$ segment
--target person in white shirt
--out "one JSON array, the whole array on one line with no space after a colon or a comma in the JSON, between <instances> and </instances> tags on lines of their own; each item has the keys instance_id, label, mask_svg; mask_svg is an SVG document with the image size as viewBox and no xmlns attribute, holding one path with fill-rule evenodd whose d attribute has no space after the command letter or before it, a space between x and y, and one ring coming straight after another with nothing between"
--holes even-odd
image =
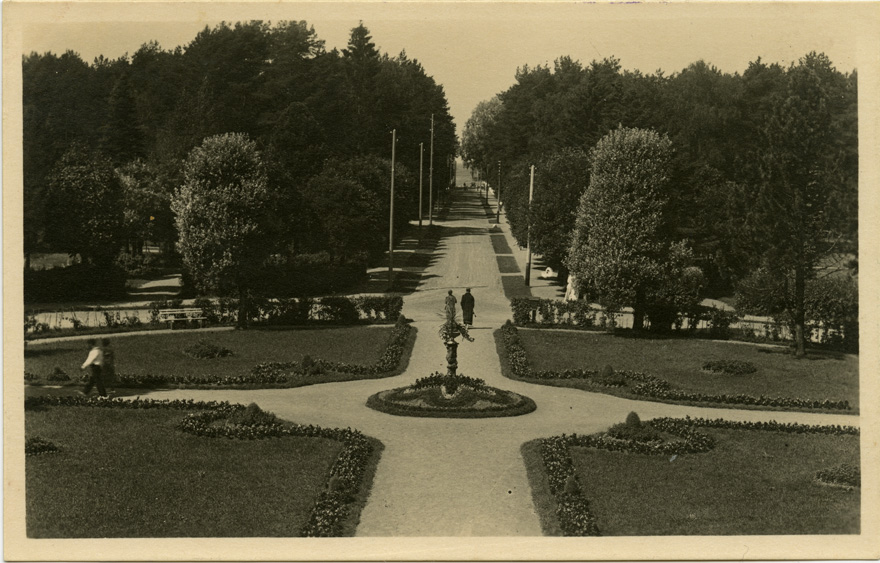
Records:
<instances>
[{"instance_id":1,"label":"person in white shirt","mask_svg":"<svg viewBox=\"0 0 880 563\"><path fill-rule=\"evenodd\" d=\"M87 344L91 347L88 357L81 367L83 369L90 368L91 372L90 376L82 392L85 396L89 394L93 386L97 387L100 396L106 397L107 395L103 380L102 367L104 360L104 356L103 351L95 339L89 339Z\"/></svg>"}]
</instances>

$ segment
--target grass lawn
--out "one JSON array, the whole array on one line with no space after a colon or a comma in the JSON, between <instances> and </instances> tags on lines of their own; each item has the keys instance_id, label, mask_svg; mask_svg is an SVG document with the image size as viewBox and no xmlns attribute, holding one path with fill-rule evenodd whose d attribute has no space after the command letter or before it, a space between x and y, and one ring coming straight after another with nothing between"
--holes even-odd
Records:
<instances>
[{"instance_id":1,"label":"grass lawn","mask_svg":"<svg viewBox=\"0 0 880 563\"><path fill-rule=\"evenodd\" d=\"M26 525L29 538L127 537L262 536L284 537L297 536L308 518L316 498L326 484L333 463L343 445L329 439L292 437L247 441L198 437L174 429L186 413L182 411L60 407L26 412L26 436L38 436L59 445L61 452L28 457L26 463Z\"/></svg>"},{"instance_id":2,"label":"grass lawn","mask_svg":"<svg viewBox=\"0 0 880 563\"><path fill-rule=\"evenodd\" d=\"M515 273L519 273L521 271L517 263L515 258L513 256L499 255L496 258L498 266L499 272L503 274Z\"/></svg>"},{"instance_id":3,"label":"grass lawn","mask_svg":"<svg viewBox=\"0 0 880 563\"><path fill-rule=\"evenodd\" d=\"M111 339L115 352L116 372L126 375L240 375L248 373L257 364L268 362L300 361L305 354L326 360L357 364L373 364L379 359L391 334L393 326L360 326L354 327L294 329L253 329L245 331L201 332L182 331L172 334L127 336ZM62 368L72 379L78 379L81 372L80 367L88 352L86 341L66 341L41 344L29 344L25 351L25 370L43 378L56 367ZM200 340L205 340L231 350L235 355L216 359L196 359L184 353L184 349Z\"/></svg>"},{"instance_id":4,"label":"grass lawn","mask_svg":"<svg viewBox=\"0 0 880 563\"><path fill-rule=\"evenodd\" d=\"M855 409L859 405L858 356L813 352L805 359L797 359L780 348L702 340L626 338L591 332L534 330L520 329L519 334L533 370L600 369L609 364L616 370L629 370L647 373L665 379L678 389L708 394L739 394L794 397L817 400L848 400ZM756 372L748 375L733 375L704 372L701 368L704 363L712 360L738 360L750 362L758 368ZM577 385L577 380L568 380L565 385Z\"/></svg>"},{"instance_id":5,"label":"grass lawn","mask_svg":"<svg viewBox=\"0 0 880 563\"><path fill-rule=\"evenodd\" d=\"M761 431L703 429L699 431L711 434L717 438L716 448L706 453L679 456L672 461L667 456L653 456L574 447L570 451L585 496L590 502L602 535L762 535L793 534L858 534L860 529L860 491L820 485L812 481L816 472L845 462L859 466L859 437L795 434Z\"/></svg>"}]
</instances>

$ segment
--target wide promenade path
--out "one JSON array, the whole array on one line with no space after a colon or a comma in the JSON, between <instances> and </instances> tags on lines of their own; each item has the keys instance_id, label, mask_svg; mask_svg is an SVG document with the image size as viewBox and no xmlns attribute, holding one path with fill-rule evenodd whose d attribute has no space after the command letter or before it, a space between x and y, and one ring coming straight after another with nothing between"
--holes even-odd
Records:
<instances>
[{"instance_id":1,"label":"wide promenade path","mask_svg":"<svg viewBox=\"0 0 880 563\"><path fill-rule=\"evenodd\" d=\"M368 503L362 513L358 536L535 536L541 534L519 447L528 440L563 433L593 433L623 420L633 410L645 419L661 416L684 416L721 417L733 420L771 420L817 424L858 424L858 417L807 413L746 411L692 407L628 400L606 395L512 381L502 376L492 332L511 316L489 234L491 226L475 192L460 192L443 226L448 233L437 249L438 258L429 268L416 292L405 298L404 314L413 319L419 333L406 373L393 378L316 385L292 389L238 390L203 390L181 389L150 393L151 398L191 398L199 400L226 400L245 404L253 402L283 418L299 423L355 428L382 441L385 446ZM445 372L445 349L436 333L442 320L444 297L451 288L458 299L468 286L476 298L475 343L463 342L459 348L459 373L484 379L491 386L512 390L535 399L538 410L520 417L480 419L442 419L399 417L376 412L364 406L368 396L381 390L403 386L436 371Z\"/></svg>"}]
</instances>

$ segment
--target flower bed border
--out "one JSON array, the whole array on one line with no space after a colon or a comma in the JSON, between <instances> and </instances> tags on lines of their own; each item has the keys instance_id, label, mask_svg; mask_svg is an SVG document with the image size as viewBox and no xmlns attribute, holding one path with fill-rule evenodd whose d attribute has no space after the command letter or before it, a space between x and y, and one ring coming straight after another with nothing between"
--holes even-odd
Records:
<instances>
[{"instance_id":1,"label":"flower bed border","mask_svg":"<svg viewBox=\"0 0 880 563\"><path fill-rule=\"evenodd\" d=\"M596 518L589 508L589 500L583 495L570 452L570 447L586 447L646 455L679 455L705 452L714 448L715 440L710 436L697 432L696 428L709 428L796 433L800 434L859 435L861 431L857 427L834 425L807 425L794 423L729 421L724 419L684 418L659 417L645 422L658 430L679 436L683 439L674 442L654 444L611 438L602 433L584 436L566 434L536 440L539 446L540 456L550 495L555 500L555 516L561 530L565 536L600 536L601 532L596 524Z\"/></svg>"},{"instance_id":2,"label":"flower bed border","mask_svg":"<svg viewBox=\"0 0 880 563\"><path fill-rule=\"evenodd\" d=\"M43 407L86 407L105 408L190 410L197 411L183 417L177 428L182 431L201 437L239 439L263 439L290 436L325 438L341 442L343 447L332 466L325 491L321 492L301 533L305 537L338 537L346 526L346 521L355 516L349 512L365 484L363 477L378 460L375 454L382 449L381 442L350 428L324 428L319 426L291 423L247 424L216 426L211 426L212 422L225 418L234 413L245 409L245 405L213 401L133 399L106 399L95 397L46 395L25 398L25 410Z\"/></svg>"},{"instance_id":3,"label":"flower bed border","mask_svg":"<svg viewBox=\"0 0 880 563\"><path fill-rule=\"evenodd\" d=\"M847 400L839 401L825 399L821 401L800 398L755 396L743 394L729 395L725 394L713 395L683 391L671 388L669 382L653 375L632 371L620 370L615 372L626 379L636 382L634 386L618 393L628 398L639 399L644 398L681 404L696 404L707 403L713 406L729 408L757 407L763 409L770 408L813 411L818 410L851 411L852 408ZM570 379L577 379L595 387L597 391L607 393L618 385L602 383L598 378L600 371L577 369L558 371L545 370L541 371L532 370L529 364L526 352L520 341L517 328L509 320L496 334L500 351L506 359L508 370L502 369L505 376L534 383L540 383Z\"/></svg>"}]
</instances>

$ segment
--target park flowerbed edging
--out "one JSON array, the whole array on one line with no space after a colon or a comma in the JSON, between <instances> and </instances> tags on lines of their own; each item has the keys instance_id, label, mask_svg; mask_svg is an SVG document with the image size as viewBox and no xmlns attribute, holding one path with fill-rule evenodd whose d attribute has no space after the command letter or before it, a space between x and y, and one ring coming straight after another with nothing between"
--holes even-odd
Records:
<instances>
[{"instance_id":1,"label":"park flowerbed edging","mask_svg":"<svg viewBox=\"0 0 880 563\"><path fill-rule=\"evenodd\" d=\"M655 429L681 438L670 442L644 442L614 438L605 433L589 435L566 434L536 440L540 447L540 454L549 487L549 492L555 501L555 516L564 536L600 536L601 532L596 524L596 516L591 512L589 501L583 494L569 449L574 446L647 455L683 455L707 452L715 447L715 439L697 431L700 428L711 428L809 434L842 435L859 435L859 429L851 426L827 425L807 425L791 423L765 422L740 422L721 419L686 418L674 418L662 417L645 422ZM843 466L819 472L816 477L818 481L858 486L858 468Z\"/></svg>"},{"instance_id":2,"label":"park flowerbed edging","mask_svg":"<svg viewBox=\"0 0 880 563\"><path fill-rule=\"evenodd\" d=\"M709 403L714 405L735 407L744 406L801 409L836 410L852 410L848 400L814 400L795 397L779 397L755 396L743 394L724 394L714 395L684 391L672 388L668 381L649 374L624 370L605 373L601 370L591 370L577 369L558 371L534 370L530 367L526 351L521 342L517 328L509 321L500 328L500 338L510 371L515 378L537 383L543 382L575 379L595 387L598 392L608 392L613 389L617 389L617 394L637 399L642 397L673 402L696 403Z\"/></svg>"},{"instance_id":3,"label":"park flowerbed edging","mask_svg":"<svg viewBox=\"0 0 880 563\"><path fill-rule=\"evenodd\" d=\"M288 436L327 438L342 443L343 447L333 464L325 491L320 493L301 535L309 537L331 537L340 535L356 496L363 486L363 478L375 449L380 443L351 428L330 428L277 421L273 415L260 411L259 407L213 401L132 399L106 399L95 397L47 395L25 398L25 410L43 407L82 407L132 409L163 409L197 411L184 416L177 427L181 431L203 437L247 440L277 438ZM56 451L57 447L43 440L30 439L26 448L36 449L33 453ZM216 424L226 418L227 424Z\"/></svg>"}]
</instances>

